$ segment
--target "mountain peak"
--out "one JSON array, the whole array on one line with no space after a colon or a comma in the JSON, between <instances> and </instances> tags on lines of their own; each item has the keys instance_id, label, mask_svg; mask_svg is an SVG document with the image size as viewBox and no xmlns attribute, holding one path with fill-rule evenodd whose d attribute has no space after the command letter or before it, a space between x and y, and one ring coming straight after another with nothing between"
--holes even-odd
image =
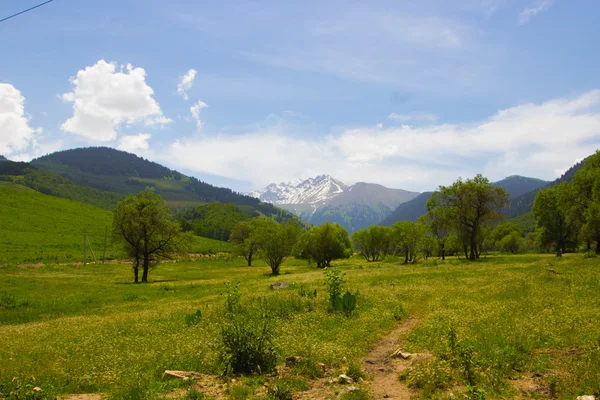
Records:
<instances>
[{"instance_id":1,"label":"mountain peak","mask_svg":"<svg viewBox=\"0 0 600 400\"><path fill-rule=\"evenodd\" d=\"M269 185L262 189L248 193L248 195L258 198L262 201L277 204L314 204L327 201L345 191L348 186L342 182L326 174L322 174L315 177L302 180L288 182L274 183Z\"/></svg>"}]
</instances>

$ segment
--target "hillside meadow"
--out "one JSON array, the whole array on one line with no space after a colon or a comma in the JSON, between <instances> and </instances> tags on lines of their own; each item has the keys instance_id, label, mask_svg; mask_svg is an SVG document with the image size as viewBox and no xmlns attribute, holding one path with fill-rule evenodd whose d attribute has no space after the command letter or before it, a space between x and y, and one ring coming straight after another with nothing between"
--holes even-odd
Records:
<instances>
[{"instance_id":1,"label":"hillside meadow","mask_svg":"<svg viewBox=\"0 0 600 400\"><path fill-rule=\"evenodd\" d=\"M279 349L278 362L282 364L286 356L301 356L303 364L287 372L299 391L345 372L357 377L364 375L365 382L357 384L362 390L351 395L334 388L331 397L368 398L369 375L362 373L362 357L383 337L410 318L414 326L399 338L408 352L427 356L415 359L399 378L415 398L548 398L571 398L584 394L600 395L600 316L598 260L575 254L559 258L543 255L493 256L473 262L449 258L446 262L432 259L406 266L393 259L372 264L356 257L334 263L344 272L344 286L352 291L359 290L358 309L349 316L328 312L323 271L291 258L284 264L280 277L271 277L269 268L258 261L254 267L245 267L245 260L224 256L162 264L150 272L150 283L134 285L129 264L89 265L85 266L51 265L23 268L8 265L0 268L0 393L30 393L33 385L44 389L38 397L63 396L72 393L99 393L108 398L165 398L180 386L179 397L205 398L184 382L163 379L166 369L195 371L216 376L223 372L219 359L221 327L229 322L225 312L226 294L225 282L239 282L240 306L251 313L269 311L275 323L275 343ZM253 377L223 381L226 398L250 398L264 395L263 385L277 378ZM288 289L270 290L269 284L283 281L290 285ZM317 291L316 298L300 295ZM325 363L325 372L314 366Z\"/></svg>"},{"instance_id":2,"label":"hillside meadow","mask_svg":"<svg viewBox=\"0 0 600 400\"><path fill-rule=\"evenodd\" d=\"M87 237L97 259L102 260L106 232L107 236L105 259L112 260L123 258L121 249L112 242L111 234L113 212L77 201L46 195L17 184L0 181L0 265L39 264L82 262L84 257L84 229L87 233ZM201 237L193 237L189 251L196 253L212 253L231 250L228 243ZM94 261L88 247L86 256L88 262Z\"/></svg>"}]
</instances>

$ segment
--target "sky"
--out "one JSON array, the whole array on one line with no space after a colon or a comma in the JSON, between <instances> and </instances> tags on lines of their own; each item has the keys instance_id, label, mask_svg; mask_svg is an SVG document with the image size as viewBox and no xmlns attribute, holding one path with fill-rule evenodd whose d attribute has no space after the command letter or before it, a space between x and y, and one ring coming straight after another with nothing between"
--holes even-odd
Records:
<instances>
[{"instance_id":1,"label":"sky","mask_svg":"<svg viewBox=\"0 0 600 400\"><path fill-rule=\"evenodd\" d=\"M598 0L515 0L329 1L240 1L202 2L187 0L57 0L0 24L0 156L25 161L59 150L89 146L107 146L128 151L218 186L245 192L268 184L328 174L347 183L362 181L423 192L481 172L493 181L515 174L551 180L600 147L600 31L597 27L600 8ZM0 19L38 4L42 0L1 0Z\"/></svg>"}]
</instances>

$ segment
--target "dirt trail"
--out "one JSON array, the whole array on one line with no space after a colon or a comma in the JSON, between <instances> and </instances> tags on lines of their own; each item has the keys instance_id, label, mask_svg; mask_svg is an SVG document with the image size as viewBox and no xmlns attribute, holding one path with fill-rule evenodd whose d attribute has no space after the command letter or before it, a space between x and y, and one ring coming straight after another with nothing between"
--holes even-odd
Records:
<instances>
[{"instance_id":1,"label":"dirt trail","mask_svg":"<svg viewBox=\"0 0 600 400\"><path fill-rule=\"evenodd\" d=\"M410 399L412 391L398 380L398 373L406 369L411 363L412 359L404 360L400 358L394 359L390 357L395 350L402 346L402 338L418 324L418 319L410 317L389 334L378 342L376 346L363 361L365 369L369 374L373 376L373 380L366 380L364 385L368 386L374 399L381 399L385 398L394 399Z\"/></svg>"}]
</instances>

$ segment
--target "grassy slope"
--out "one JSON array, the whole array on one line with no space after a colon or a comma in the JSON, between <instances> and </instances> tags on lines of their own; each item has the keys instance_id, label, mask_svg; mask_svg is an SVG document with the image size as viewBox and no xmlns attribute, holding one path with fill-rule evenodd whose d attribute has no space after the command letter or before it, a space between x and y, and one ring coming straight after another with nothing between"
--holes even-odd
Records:
<instances>
[{"instance_id":1,"label":"grassy slope","mask_svg":"<svg viewBox=\"0 0 600 400\"><path fill-rule=\"evenodd\" d=\"M0 264L79 261L83 261L83 230L87 230L89 240L97 257L101 257L104 240L105 228L112 225L112 212L86 204L71 200L45 195L25 187L5 182L0 182L0 260ZM118 254L113 247L109 246L106 256L113 258Z\"/></svg>"},{"instance_id":2,"label":"grassy slope","mask_svg":"<svg viewBox=\"0 0 600 400\"><path fill-rule=\"evenodd\" d=\"M160 265L150 276L151 284L132 286L129 267L125 265L90 266L84 267L0 268L0 284L14 308L0 310L0 335L5 343L0 348L0 360L11 360L0 365L0 383L8 384L13 377L36 377L35 384L54 393L101 391L110 392L140 386L155 392L166 390L160 375L166 369L196 370L207 373L217 373L215 345L223 322L223 281L241 280L242 303L247 306L252 300L265 295L280 315L276 341L282 351L280 356L298 355L339 368L367 353L369 348L397 324L393 317L400 304L420 322L405 339L405 349L411 352L429 352L435 356L446 354L450 329L455 330L460 346L473 348L478 384L490 398L520 396L512 387L512 378L531 377L544 387L555 382L557 396L562 399L600 392L600 353L597 328L600 322L597 294L600 289L596 260L583 260L580 255L570 255L559 260L549 256L529 255L500 257L473 263L452 259L443 263L433 260L410 266L381 263L369 263L356 259L336 263L346 272L347 288L360 289L359 310L352 318L326 313L323 273L293 260L284 266L282 278L268 277L266 266L244 267L244 260L203 260ZM272 291L267 287L276 280L294 283L319 291L316 302L299 298L295 289ZM186 327L184 315L202 309L203 319L198 326ZM455 371L451 378L459 392L465 388L464 376ZM549 266L559 274L548 273Z\"/></svg>"},{"instance_id":3,"label":"grassy slope","mask_svg":"<svg viewBox=\"0 0 600 400\"><path fill-rule=\"evenodd\" d=\"M83 261L83 230L87 230L88 237L97 258L101 259L106 226L109 230L108 234L107 259L120 257L120 251L111 244L110 231L112 223L112 212L80 202L46 195L16 184L0 181L0 264L45 263L79 261ZM230 251L230 244L205 238L195 237L190 250L194 252L207 252ZM93 259L88 250L88 262Z\"/></svg>"}]
</instances>

